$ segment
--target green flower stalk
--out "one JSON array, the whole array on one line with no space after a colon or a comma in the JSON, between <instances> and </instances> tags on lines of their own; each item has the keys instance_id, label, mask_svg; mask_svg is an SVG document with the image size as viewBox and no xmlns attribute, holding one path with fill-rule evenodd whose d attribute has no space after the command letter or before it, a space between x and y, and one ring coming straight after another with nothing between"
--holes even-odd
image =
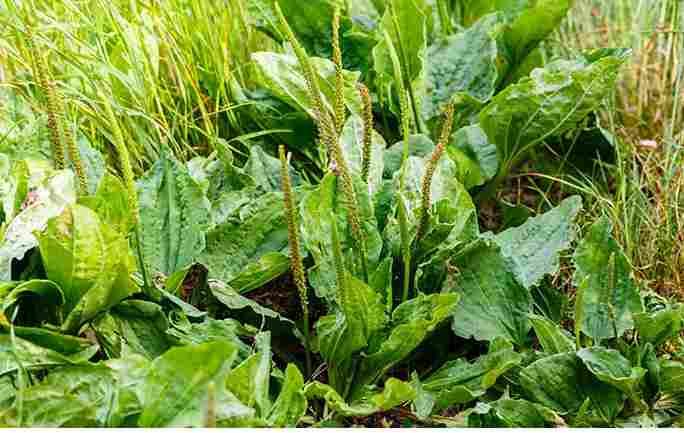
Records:
<instances>
[{"instance_id":1,"label":"green flower stalk","mask_svg":"<svg viewBox=\"0 0 684 433\"><path fill-rule=\"evenodd\" d=\"M421 192L421 210L419 223L416 234L416 241L420 240L425 233L429 222L429 217L431 186L435 171L440 160L443 154L450 137L452 128L455 108L452 102L447 107L445 114L445 119L443 124L440 138L426 166L426 170L423 178Z\"/></svg>"},{"instance_id":2,"label":"green flower stalk","mask_svg":"<svg viewBox=\"0 0 684 433\"><path fill-rule=\"evenodd\" d=\"M323 104L316 74L305 51L294 35L277 2L275 6L277 16L283 31L294 50L304 74L312 102L321 140L325 144L331 164L332 169L338 173L346 206L348 211L348 219L352 234L359 250L364 279L367 283L368 279L367 261L364 235L361 228L358 205L351 175L342 152L334 120L326 110Z\"/></svg>"},{"instance_id":3,"label":"green flower stalk","mask_svg":"<svg viewBox=\"0 0 684 433\"><path fill-rule=\"evenodd\" d=\"M406 161L408 160L410 151L409 146L409 139L411 132L411 127L409 103L409 95L404 86L402 69L394 45L388 32L384 31L384 37L393 66L394 75L400 106L400 116L403 140L403 148L400 178L400 191L405 191ZM402 260L404 265L402 299L403 302L407 301L410 287L411 253L411 241L409 233L408 213L401 192L397 193L398 211L398 218L400 229Z\"/></svg>"},{"instance_id":4,"label":"green flower stalk","mask_svg":"<svg viewBox=\"0 0 684 433\"><path fill-rule=\"evenodd\" d=\"M362 161L362 180L367 184L370 170L372 145L373 125L372 100L368 88L363 84L359 82L358 89L361 97L363 108L363 138Z\"/></svg>"},{"instance_id":5,"label":"green flower stalk","mask_svg":"<svg viewBox=\"0 0 684 433\"><path fill-rule=\"evenodd\" d=\"M346 293L347 277L341 245L339 238L339 234L335 215L331 213L330 217L331 227L331 231L332 249L336 280L338 298L338 302L341 307L347 304Z\"/></svg>"},{"instance_id":6,"label":"green flower stalk","mask_svg":"<svg viewBox=\"0 0 684 433\"><path fill-rule=\"evenodd\" d=\"M333 152L334 143L337 139L337 134L334 122L324 105L316 72L306 52L297 39L283 14L278 2L276 0L275 5L276 15L281 27L281 29L289 43L291 44L303 72L313 107L314 120L318 129L320 140L325 147L329 158Z\"/></svg>"},{"instance_id":7,"label":"green flower stalk","mask_svg":"<svg viewBox=\"0 0 684 433\"><path fill-rule=\"evenodd\" d=\"M35 65L35 74L39 85L45 94L47 105L47 123L51 145L52 157L56 169L60 170L65 167L65 153L64 146L61 135L60 118L59 112L60 106L56 94L56 88L48 73L48 68L47 61L43 54L36 49L33 33L31 25L27 25L27 45Z\"/></svg>"},{"instance_id":8,"label":"green flower stalk","mask_svg":"<svg viewBox=\"0 0 684 433\"><path fill-rule=\"evenodd\" d=\"M364 281L368 282L367 252L365 242L365 236L362 227L357 197L354 189L353 180L338 140L335 140L334 151L334 160L336 164L338 179L341 185L345 206L347 210L348 220L352 235L358 249L361 262L362 272Z\"/></svg>"},{"instance_id":9,"label":"green flower stalk","mask_svg":"<svg viewBox=\"0 0 684 433\"><path fill-rule=\"evenodd\" d=\"M88 189L87 178L82 164L80 152L66 117L66 108L63 96L56 88L55 92L60 108L59 117L61 121L62 128L62 135L66 144L69 153L69 157L77 177L81 194L86 195L88 194Z\"/></svg>"},{"instance_id":10,"label":"green flower stalk","mask_svg":"<svg viewBox=\"0 0 684 433\"><path fill-rule=\"evenodd\" d=\"M127 190L128 198L131 211L133 224L137 225L139 218L139 212L136 186L128 149L125 143L123 135L118 122L112 108L110 101L104 95L99 94L103 102L107 118L110 124L112 136L112 143L117 153L124 183Z\"/></svg>"},{"instance_id":11,"label":"green flower stalk","mask_svg":"<svg viewBox=\"0 0 684 433\"><path fill-rule=\"evenodd\" d=\"M144 257L142 252L139 219L140 218L137 191L129 154L128 149L125 144L123 134L120 128L119 123L115 116L109 99L99 92L99 95L103 102L107 118L110 124L112 135L112 141L119 159L119 164L121 168L123 180L127 191L131 214L132 223L134 227L135 240L138 258L140 264L144 288L145 292L153 299L157 298L156 293L151 286Z\"/></svg>"},{"instance_id":12,"label":"green flower stalk","mask_svg":"<svg viewBox=\"0 0 684 433\"><path fill-rule=\"evenodd\" d=\"M306 362L307 374L311 374L311 360L309 342L309 319L308 296L304 268L302 261L301 251L299 239L299 227L295 205L294 193L290 176L288 159L284 145L279 145L279 156L281 164L281 173L282 185L288 230L288 235L291 267L295 284L298 290L302 311L304 332L306 343Z\"/></svg>"},{"instance_id":13,"label":"green flower stalk","mask_svg":"<svg viewBox=\"0 0 684 433\"><path fill-rule=\"evenodd\" d=\"M342 56L339 33L340 27L340 7L338 3L335 8L332 26L332 49L333 61L335 65L335 99L334 106L336 130L338 135L341 134L344 124L346 111L344 97L344 82Z\"/></svg>"}]
</instances>

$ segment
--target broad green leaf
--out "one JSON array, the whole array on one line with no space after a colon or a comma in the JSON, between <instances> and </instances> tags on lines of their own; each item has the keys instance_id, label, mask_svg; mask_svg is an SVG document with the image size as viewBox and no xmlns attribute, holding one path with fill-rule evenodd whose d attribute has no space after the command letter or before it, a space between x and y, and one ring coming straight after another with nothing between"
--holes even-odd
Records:
<instances>
[{"instance_id":1,"label":"broad green leaf","mask_svg":"<svg viewBox=\"0 0 684 433\"><path fill-rule=\"evenodd\" d=\"M415 391L410 384L394 378L390 378L385 383L383 390L379 392L367 391L358 399L348 405L335 389L324 383L316 382L309 383L305 388L305 394L310 399L320 399L324 400L329 408L335 412L343 416L367 416L377 412L386 411L398 406L415 398Z\"/></svg>"},{"instance_id":2,"label":"broad green leaf","mask_svg":"<svg viewBox=\"0 0 684 433\"><path fill-rule=\"evenodd\" d=\"M521 226L509 229L494 236L495 241L501 248L501 252L514 263L514 271L519 282L528 289L540 283L544 276L556 274L560 270L559 254L570 247L575 238L574 220L582 208L582 200L578 195L566 199L554 209L539 216L529 219Z\"/></svg>"},{"instance_id":3,"label":"broad green leaf","mask_svg":"<svg viewBox=\"0 0 684 433\"><path fill-rule=\"evenodd\" d=\"M490 142L486 134L478 124L463 127L456 131L452 136L447 148L447 152L449 156L456 164L458 171L458 178L464 185L468 189L481 185L493 178L497 174L499 165L496 146Z\"/></svg>"},{"instance_id":4,"label":"broad green leaf","mask_svg":"<svg viewBox=\"0 0 684 433\"><path fill-rule=\"evenodd\" d=\"M69 171L58 171L44 181L32 194L32 198L25 203L26 207L9 222L0 239L0 281L11 281L11 260L20 260L31 249L39 245L34 232L43 230L47 224L48 220L60 214L66 207L75 202L76 198L73 174Z\"/></svg>"},{"instance_id":5,"label":"broad green leaf","mask_svg":"<svg viewBox=\"0 0 684 433\"><path fill-rule=\"evenodd\" d=\"M261 146L255 145L249 146L249 156L243 168L245 173L253 178L257 187L266 192L282 190L281 179L281 164L278 158L271 156L264 151ZM290 167L290 175L293 186L298 186L301 182L300 176Z\"/></svg>"},{"instance_id":6,"label":"broad green leaf","mask_svg":"<svg viewBox=\"0 0 684 433\"><path fill-rule=\"evenodd\" d=\"M162 152L161 157L147 173L138 182L138 192L140 212L140 236L141 248L145 264L152 272L158 272L168 275L191 264L205 248L205 235L210 223L210 205L200 186L194 181L185 167L166 152Z\"/></svg>"},{"instance_id":7,"label":"broad green leaf","mask_svg":"<svg viewBox=\"0 0 684 433\"><path fill-rule=\"evenodd\" d=\"M583 58L571 61L561 60L550 63L544 68L535 69L528 78L523 79L496 95L479 116L480 125L487 135L490 141L496 145L504 174L510 165L526 151L550 137L558 136L574 128L590 113L595 110L613 88L621 65L625 62L625 55L601 57L590 61Z\"/></svg>"},{"instance_id":8,"label":"broad green leaf","mask_svg":"<svg viewBox=\"0 0 684 433\"><path fill-rule=\"evenodd\" d=\"M430 195L431 206L428 212L428 224L420 241L416 243L412 260L419 265L429 260L436 269L424 270L420 273L427 272L433 274L444 273L445 258L453 249L470 240L477 231L475 216L475 209L470 196L464 187L457 179L455 163L448 158L441 158L437 164L433 174ZM416 235L422 209L423 181L430 156L424 158L410 157L401 170L406 170L404 189L401 188L401 173L395 173L395 191L400 191L407 207L408 232L412 242ZM401 256L401 226L397 217L389 217L384 235L395 257ZM439 287L428 287L425 281L419 282L417 287L429 292L434 291ZM440 280L429 283L439 284Z\"/></svg>"},{"instance_id":9,"label":"broad green leaf","mask_svg":"<svg viewBox=\"0 0 684 433\"><path fill-rule=\"evenodd\" d=\"M37 385L29 388L22 392L20 405L15 401L11 406L0 408L0 424L4 427L41 427L45 428L68 427L97 427L97 401L85 401L73 395L64 387L45 386Z\"/></svg>"},{"instance_id":10,"label":"broad green leaf","mask_svg":"<svg viewBox=\"0 0 684 433\"><path fill-rule=\"evenodd\" d=\"M523 369L520 374L520 384L524 392L530 399L543 405L561 414L575 414L585 405L585 409L606 423L612 422L621 410L625 397L619 390L598 380L587 369L574 352L567 352L546 357L534 362Z\"/></svg>"},{"instance_id":11,"label":"broad green leaf","mask_svg":"<svg viewBox=\"0 0 684 433\"><path fill-rule=\"evenodd\" d=\"M380 338L381 342L375 351L371 351L361 359L355 379L352 393L353 397L358 395L366 385L373 385L390 369L405 358L424 341L426 337L449 318L457 307L459 296L453 292L427 295L420 294L415 298L401 304L392 312L391 330Z\"/></svg>"},{"instance_id":12,"label":"broad green leaf","mask_svg":"<svg viewBox=\"0 0 684 433\"><path fill-rule=\"evenodd\" d=\"M318 344L321 355L328 365L329 369L329 381L332 386L340 391L352 379L349 375L347 370L354 354L366 347L372 335L382 329L387 321L383 295L361 281L348 274L345 277L345 287L338 291L339 307L335 314L322 317L316 324L316 333L318 337Z\"/></svg>"},{"instance_id":13,"label":"broad green leaf","mask_svg":"<svg viewBox=\"0 0 684 433\"><path fill-rule=\"evenodd\" d=\"M615 387L628 395L633 395L637 389L646 372L642 367L632 367L628 360L623 357L618 351L596 346L598 347L585 348L577 352L577 356L581 359L584 364L598 379Z\"/></svg>"},{"instance_id":14,"label":"broad green leaf","mask_svg":"<svg viewBox=\"0 0 684 433\"><path fill-rule=\"evenodd\" d=\"M134 353L150 359L156 358L170 348L170 342L166 335L169 323L161 307L154 303L141 300L128 300L121 303L107 313L96 318L92 325L96 335L106 354L111 358L121 357L129 353Z\"/></svg>"},{"instance_id":15,"label":"broad green leaf","mask_svg":"<svg viewBox=\"0 0 684 433\"><path fill-rule=\"evenodd\" d=\"M471 363L463 358L448 362L420 383L424 394L415 401L419 405L419 399L427 399L428 403L421 406L422 413L418 412L419 416L428 417L432 412L444 410L454 405L467 403L483 395L488 388L492 387L500 376L521 363L523 357L514 351L513 347L510 343L503 341L496 341L491 344L489 353L481 356Z\"/></svg>"},{"instance_id":16,"label":"broad green leaf","mask_svg":"<svg viewBox=\"0 0 684 433\"><path fill-rule=\"evenodd\" d=\"M229 341L239 348L238 361L244 360L251 351L250 347L240 340L241 336L248 337L252 337L253 333L249 332L237 321L233 319L229 319L217 320L206 316L201 323L190 322L184 314L171 315L169 322L169 327L166 331L167 334L175 339L175 343L179 345L194 345L218 340Z\"/></svg>"},{"instance_id":17,"label":"broad green leaf","mask_svg":"<svg viewBox=\"0 0 684 433\"><path fill-rule=\"evenodd\" d=\"M530 3L530 7L523 10L510 24L506 29L504 36L507 51L506 55L514 73L518 66L525 64L526 59L549 34L556 30L575 0L538 0Z\"/></svg>"},{"instance_id":18,"label":"broad green leaf","mask_svg":"<svg viewBox=\"0 0 684 433\"><path fill-rule=\"evenodd\" d=\"M143 409L138 422L141 427L159 427L166 426L185 427L202 425L203 412L199 409L204 407L207 396L207 385L212 381L219 384L238 353L236 347L226 342L217 341L193 346L185 346L171 349L153 362L143 385ZM217 421L230 420L234 418L252 418L253 412L220 386L216 386L216 413Z\"/></svg>"},{"instance_id":19,"label":"broad green leaf","mask_svg":"<svg viewBox=\"0 0 684 433\"><path fill-rule=\"evenodd\" d=\"M278 396L276 400L272 405L271 412L268 417L268 425L275 427L296 427L299 421L306 413L307 405L307 399L304 390L304 379L298 368L293 364L288 364L285 371L285 378Z\"/></svg>"},{"instance_id":20,"label":"broad green leaf","mask_svg":"<svg viewBox=\"0 0 684 433\"><path fill-rule=\"evenodd\" d=\"M470 26L483 16L495 12L500 12L510 19L518 15L530 2L530 0L478 0L474 1L470 0L456 0L461 9L461 20L466 27Z\"/></svg>"},{"instance_id":21,"label":"broad green leaf","mask_svg":"<svg viewBox=\"0 0 684 433\"><path fill-rule=\"evenodd\" d=\"M352 114L347 120L341 133L340 142L344 156L351 171L360 178L362 171L364 137L364 126L362 118L358 115ZM377 131L373 130L372 135L370 155L370 163L368 179L368 194L371 198L380 188L384 167L384 152L386 147L386 143L384 139Z\"/></svg>"},{"instance_id":22,"label":"broad green leaf","mask_svg":"<svg viewBox=\"0 0 684 433\"><path fill-rule=\"evenodd\" d=\"M240 293L246 293L254 289L262 287L267 283L284 274L290 270L290 259L287 255L280 252L271 252L263 255L257 261L247 264L240 274L229 283L234 289Z\"/></svg>"},{"instance_id":23,"label":"broad green leaf","mask_svg":"<svg viewBox=\"0 0 684 433\"><path fill-rule=\"evenodd\" d=\"M248 406L256 408L258 416L265 417L270 411L271 402L269 398L269 383L271 372L271 367L272 357L271 350L270 333L259 333L256 337L257 352L252 355L234 368L229 372L225 380L226 387L232 393L243 403Z\"/></svg>"},{"instance_id":24,"label":"broad green leaf","mask_svg":"<svg viewBox=\"0 0 684 433\"><path fill-rule=\"evenodd\" d=\"M684 312L681 306L676 306L653 312L643 312L634 314L633 318L635 327L638 332L641 341L652 344L657 347L678 334L684 327Z\"/></svg>"},{"instance_id":25,"label":"broad green leaf","mask_svg":"<svg viewBox=\"0 0 684 433\"><path fill-rule=\"evenodd\" d=\"M123 234L129 233L133 225L129 196L125 186L119 178L107 173L103 177L97 190L94 195L79 198L78 203L95 211L103 223L111 227L116 231Z\"/></svg>"},{"instance_id":26,"label":"broad green leaf","mask_svg":"<svg viewBox=\"0 0 684 433\"><path fill-rule=\"evenodd\" d=\"M492 427L519 428L566 427L565 421L554 411L541 405L524 400L505 398L489 403L484 403L478 402L476 407L466 412L468 427Z\"/></svg>"},{"instance_id":27,"label":"broad green leaf","mask_svg":"<svg viewBox=\"0 0 684 433\"><path fill-rule=\"evenodd\" d=\"M101 223L96 213L88 208L76 204L67 208L57 217L50 220L45 230L39 234L40 252L48 277L59 285L64 295L64 310L66 317L61 329L68 332L76 332L80 325L113 306L138 290L129 280L129 275L133 266L133 260L130 254L127 239Z\"/></svg>"},{"instance_id":28,"label":"broad green leaf","mask_svg":"<svg viewBox=\"0 0 684 433\"><path fill-rule=\"evenodd\" d=\"M8 293L4 298L0 295L0 301L2 301L2 311L6 317L13 317L13 311L18 313L17 319L13 321L15 324L30 325L41 325L42 323L49 322L55 325L59 325L59 309L64 303L64 295L58 285L49 280L31 280L19 284Z\"/></svg>"},{"instance_id":29,"label":"broad green leaf","mask_svg":"<svg viewBox=\"0 0 684 433\"><path fill-rule=\"evenodd\" d=\"M328 0L314 0L303 9L297 0L277 0L282 11L294 33L309 55L327 58L332 57L332 35L330 28L334 13L334 1ZM365 33L367 25L359 25L353 11L363 6L356 0L348 5L352 8L351 16L347 16L344 9L340 21L340 34L343 64L351 69L356 70L367 71L371 49L374 41L370 34ZM250 13L256 20L257 27L278 40L284 39L281 33L275 14L273 6L274 0L250 0L246 2ZM374 8L370 5L370 9L364 8L365 12L374 12Z\"/></svg>"},{"instance_id":30,"label":"broad green leaf","mask_svg":"<svg viewBox=\"0 0 684 433\"><path fill-rule=\"evenodd\" d=\"M187 162L186 166L191 177L197 182L204 192L211 203L213 208L217 208L217 204L222 204L224 196L228 196L232 195L243 190L256 190L257 183L255 179L241 168L234 165L234 157L230 146L226 141L219 138L215 140L214 145L217 151L215 159L200 157L196 157ZM215 219L214 224L222 222ZM216 209L214 209L214 214L216 214Z\"/></svg>"},{"instance_id":31,"label":"broad green leaf","mask_svg":"<svg viewBox=\"0 0 684 433\"><path fill-rule=\"evenodd\" d=\"M100 152L92 147L85 136L81 135L76 130L76 135L78 136L77 145L80 155L82 167L86 178L87 190L84 194L92 194L96 192L101 181L105 175L106 164ZM67 159L66 164L74 170L67 151Z\"/></svg>"},{"instance_id":32,"label":"broad green leaf","mask_svg":"<svg viewBox=\"0 0 684 433\"><path fill-rule=\"evenodd\" d=\"M555 354L575 351L575 343L571 335L555 323L545 317L533 314L528 314L529 318L543 351L548 354Z\"/></svg>"},{"instance_id":33,"label":"broad green leaf","mask_svg":"<svg viewBox=\"0 0 684 433\"><path fill-rule=\"evenodd\" d=\"M231 287L217 280L209 280L208 284L211 293L216 299L230 310L237 311L248 309L258 318L257 324L262 323L266 319L271 319L290 329L295 328L294 322L289 319L284 317L272 310L262 306L258 303L254 301L242 296ZM274 331L272 324L270 327L271 331Z\"/></svg>"},{"instance_id":34,"label":"broad green leaf","mask_svg":"<svg viewBox=\"0 0 684 433\"><path fill-rule=\"evenodd\" d=\"M489 15L479 21L469 29L443 39L439 39L427 48L425 55L425 75L424 88L425 95L421 101L422 115L425 120L430 120L441 115L447 105L456 93L464 93L483 102L488 101L494 94L498 76L496 61L498 53L497 46L493 33L501 21L499 15Z\"/></svg>"},{"instance_id":35,"label":"broad green leaf","mask_svg":"<svg viewBox=\"0 0 684 433\"><path fill-rule=\"evenodd\" d=\"M15 336L41 347L47 349L54 351L66 356L77 355L90 352L94 353L98 349L96 344L87 339L64 334L44 328L32 327L12 326L0 323L0 333L9 334L13 333Z\"/></svg>"},{"instance_id":36,"label":"broad green leaf","mask_svg":"<svg viewBox=\"0 0 684 433\"><path fill-rule=\"evenodd\" d=\"M684 388L684 365L680 362L668 360L660 360L660 388L661 392L669 394L681 393Z\"/></svg>"},{"instance_id":37,"label":"broad green leaf","mask_svg":"<svg viewBox=\"0 0 684 433\"><path fill-rule=\"evenodd\" d=\"M332 173L328 173L317 187L304 196L300 205L302 243L314 260L315 266L309 270L309 279L318 296L332 302L336 301L336 285L333 253L331 219L335 218L343 253L347 262L353 265L347 269L352 273L360 276L360 266L353 266L358 260L358 250L349 226L344 198L338 186L338 178ZM356 193L362 227L365 237L368 267L371 271L377 267L382 247L382 240L377 228L377 224L366 186L358 177L354 175L354 188Z\"/></svg>"},{"instance_id":38,"label":"broad green leaf","mask_svg":"<svg viewBox=\"0 0 684 433\"><path fill-rule=\"evenodd\" d=\"M519 345L524 345L530 328L530 324L527 315L531 311L532 299L529 291L517 281L514 271L515 263L503 254L499 246L491 240L481 239L474 242L450 260L459 271L458 275L448 278L443 289L461 294L461 301L454 313L452 328L456 334L462 337L490 341L498 337L503 337Z\"/></svg>"},{"instance_id":39,"label":"broad green leaf","mask_svg":"<svg viewBox=\"0 0 684 433\"><path fill-rule=\"evenodd\" d=\"M576 249L574 256L576 269L573 277L575 284L583 286L580 306L582 313L580 320L581 331L596 340L619 337L628 329L633 327L633 314L643 311L637 286L631 278L631 268L625 255L611 234L612 228L609 219L604 217L592 224L589 230Z\"/></svg>"},{"instance_id":40,"label":"broad green leaf","mask_svg":"<svg viewBox=\"0 0 684 433\"><path fill-rule=\"evenodd\" d=\"M297 58L293 55L270 52L254 52L251 56L259 74L259 82L270 91L292 107L308 113L313 118L313 106L306 82ZM334 63L326 59L315 57L310 57L310 61L317 74L324 108L332 112L335 95L334 85L335 69ZM347 108L353 113L359 113L361 109L360 97L356 88L356 83L359 77L359 72L343 71L344 79L344 98Z\"/></svg>"},{"instance_id":41,"label":"broad green leaf","mask_svg":"<svg viewBox=\"0 0 684 433\"><path fill-rule=\"evenodd\" d=\"M63 365L83 363L92 357L97 352L98 347L94 345L73 353L67 354L63 354L45 347L35 344L27 340L2 333L0 336L0 376L15 372L20 369L29 370L34 370L41 369Z\"/></svg>"},{"instance_id":42,"label":"broad green leaf","mask_svg":"<svg viewBox=\"0 0 684 433\"><path fill-rule=\"evenodd\" d=\"M224 281L230 285L236 280L243 289L251 277L257 279L264 283L276 278L287 270L281 257L273 254L285 252L288 245L287 228L284 211L283 193L271 192L262 195L234 212L226 221L212 229L207 235L206 248L197 258L198 262L204 265L209 271L209 277Z\"/></svg>"},{"instance_id":43,"label":"broad green leaf","mask_svg":"<svg viewBox=\"0 0 684 433\"><path fill-rule=\"evenodd\" d=\"M388 179L392 179L401 168L402 163L404 142L399 141L385 150L384 155L384 164L383 178ZM414 134L409 137L409 156L413 156L423 158L428 156L433 152L435 145L433 141L427 135L421 134Z\"/></svg>"},{"instance_id":44,"label":"broad green leaf","mask_svg":"<svg viewBox=\"0 0 684 433\"><path fill-rule=\"evenodd\" d=\"M431 8L425 0L387 0L387 6L377 29L378 34L383 35L385 31L389 34L392 44L397 49L405 81L410 83L419 77L423 70L424 57L428 36L432 29ZM394 72L388 48L384 39L380 36L380 41L373 49L374 68L381 80L385 81L393 78Z\"/></svg>"},{"instance_id":45,"label":"broad green leaf","mask_svg":"<svg viewBox=\"0 0 684 433\"><path fill-rule=\"evenodd\" d=\"M31 416L38 415L31 421L24 422L36 422L36 425L59 425L113 427L124 426L128 418L138 414L142 409L138 397L138 389L149 369L149 363L145 358L129 357L96 364L87 364L62 366L52 370L42 382L27 389L21 397L28 400L28 404L15 398L13 406L7 413L16 416L22 404L24 411L31 410ZM73 413L72 408L79 408L83 414ZM68 403L63 406L57 402Z\"/></svg>"}]
</instances>

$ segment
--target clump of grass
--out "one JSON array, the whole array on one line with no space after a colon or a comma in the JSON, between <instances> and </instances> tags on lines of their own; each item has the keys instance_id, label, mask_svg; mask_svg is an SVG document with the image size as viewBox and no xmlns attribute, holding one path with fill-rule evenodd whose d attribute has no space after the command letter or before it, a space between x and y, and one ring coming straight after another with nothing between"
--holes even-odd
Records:
<instances>
[{"instance_id":1,"label":"clump of grass","mask_svg":"<svg viewBox=\"0 0 684 433\"><path fill-rule=\"evenodd\" d=\"M599 178L565 178L567 182L590 198L589 208L593 214L606 214L612 218L615 234L630 259L636 275L645 285L663 294L684 297L684 87L684 32L684 4L676 0L615 0L611 2L596 0L579 0L558 34L558 44L551 44L552 49L561 53L598 47L628 47L633 49L632 63L623 74L614 98L599 114L602 125L615 134L616 162L612 168L602 163Z\"/></svg>"},{"instance_id":2,"label":"clump of grass","mask_svg":"<svg viewBox=\"0 0 684 433\"><path fill-rule=\"evenodd\" d=\"M163 146L169 149L181 160L212 152L217 138L238 139L247 132L237 119L234 109L238 106L233 90L250 84L251 76L246 69L251 53L268 47L269 42L249 25L245 0L171 0L160 2L117 0L32 0L30 15L23 13L24 6L14 0L0 0L0 29L0 49L3 53L4 78L13 88L24 89L29 99L35 99L30 81L22 71L30 69L32 62L31 38L24 31L31 23L35 31L35 45L50 50L50 66L55 76L60 78L59 88L68 101L71 117L79 119L80 130L93 145L108 154L110 161L117 161L116 150L101 131L113 130L107 117L92 108L99 103L101 92L125 114L118 121L136 175L140 174L156 161ZM35 107L40 101L31 101Z\"/></svg>"}]
</instances>

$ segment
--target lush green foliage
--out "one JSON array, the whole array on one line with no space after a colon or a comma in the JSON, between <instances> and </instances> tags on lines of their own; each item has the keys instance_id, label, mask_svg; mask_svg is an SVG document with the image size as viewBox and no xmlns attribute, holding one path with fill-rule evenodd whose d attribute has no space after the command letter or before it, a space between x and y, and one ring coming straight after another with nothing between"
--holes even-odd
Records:
<instances>
[{"instance_id":1,"label":"lush green foliage","mask_svg":"<svg viewBox=\"0 0 684 433\"><path fill-rule=\"evenodd\" d=\"M279 49L250 53L255 81L206 77L197 80L214 98L229 91L240 121L255 128L237 141L204 129L209 146L191 158L182 148L197 136L183 133L155 144L151 160L143 160L127 142L130 124L116 120L122 108L101 100L108 123L109 165L85 138L61 168L59 143L33 137L39 146L0 153L0 303L0 425L141 427L326 425L403 407L415 422L467 426L565 426L671 425L680 423L684 363L662 355L684 325L681 306L640 291L606 218L596 221L583 237L575 226L583 206L580 196L569 196L544 212L494 233L480 229L478 209L516 165L544 142L578 128L612 90L627 51L607 48L544 63L538 45L561 22L572 2L538 1L351 0L342 4L321 0L301 9L299 0L247 0L251 31L262 30ZM569 297L550 283L570 261L576 290L571 313ZM20 93L8 92L15 105L9 121L36 122ZM13 3L17 32L31 35L33 22ZM151 38L160 64L166 58L149 27L141 27L138 50ZM49 106L49 128L71 128L66 116ZM156 68L152 77L167 91L173 78ZM34 92L50 92L54 86L47 71L45 75ZM151 131L142 129L140 146L149 145ZM206 18L210 11L176 4ZM114 43L109 55L127 58ZM197 103L206 127L205 103ZM31 58L47 47L32 47Z\"/></svg>"}]
</instances>

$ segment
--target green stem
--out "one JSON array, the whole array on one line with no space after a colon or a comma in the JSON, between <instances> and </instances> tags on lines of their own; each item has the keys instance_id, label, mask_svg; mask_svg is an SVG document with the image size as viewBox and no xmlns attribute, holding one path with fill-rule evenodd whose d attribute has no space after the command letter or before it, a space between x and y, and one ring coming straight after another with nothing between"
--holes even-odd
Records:
<instances>
[{"instance_id":1,"label":"green stem","mask_svg":"<svg viewBox=\"0 0 684 433\"><path fill-rule=\"evenodd\" d=\"M410 285L411 255L411 244L408 226L408 219L406 207L402 196L398 194L398 212L400 228L402 257L404 267L403 278L402 303L408 300Z\"/></svg>"},{"instance_id":2,"label":"green stem","mask_svg":"<svg viewBox=\"0 0 684 433\"><path fill-rule=\"evenodd\" d=\"M446 0L437 0L437 7L439 15L442 33L444 37L448 36L452 33L451 18L449 13L448 6Z\"/></svg>"},{"instance_id":3,"label":"green stem","mask_svg":"<svg viewBox=\"0 0 684 433\"><path fill-rule=\"evenodd\" d=\"M154 299L156 297L152 295L150 283L142 250L140 236L140 230L139 225L136 225L134 232L135 236L136 250L141 269L141 272L143 280L143 291Z\"/></svg>"}]
</instances>

